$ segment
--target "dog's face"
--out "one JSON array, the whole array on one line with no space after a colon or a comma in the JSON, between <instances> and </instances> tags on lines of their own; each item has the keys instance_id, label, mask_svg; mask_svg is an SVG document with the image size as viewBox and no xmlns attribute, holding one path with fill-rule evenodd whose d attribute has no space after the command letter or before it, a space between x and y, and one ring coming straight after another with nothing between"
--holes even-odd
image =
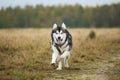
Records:
<instances>
[{"instance_id":1,"label":"dog's face","mask_svg":"<svg viewBox=\"0 0 120 80\"><path fill-rule=\"evenodd\" d=\"M65 42L66 38L67 35L65 31L66 31L66 27L64 23L63 22L62 26L57 26L57 24L54 24L53 27L53 38L56 44L58 44L60 46Z\"/></svg>"}]
</instances>

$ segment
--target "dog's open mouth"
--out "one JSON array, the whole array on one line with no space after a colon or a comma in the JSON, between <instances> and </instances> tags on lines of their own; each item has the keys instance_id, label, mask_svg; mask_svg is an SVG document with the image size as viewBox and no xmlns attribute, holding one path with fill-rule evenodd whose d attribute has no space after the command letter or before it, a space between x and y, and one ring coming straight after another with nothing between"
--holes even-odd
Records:
<instances>
[{"instance_id":1,"label":"dog's open mouth","mask_svg":"<svg viewBox=\"0 0 120 80\"><path fill-rule=\"evenodd\" d=\"M57 43L58 45L62 45L62 39L57 39Z\"/></svg>"}]
</instances>

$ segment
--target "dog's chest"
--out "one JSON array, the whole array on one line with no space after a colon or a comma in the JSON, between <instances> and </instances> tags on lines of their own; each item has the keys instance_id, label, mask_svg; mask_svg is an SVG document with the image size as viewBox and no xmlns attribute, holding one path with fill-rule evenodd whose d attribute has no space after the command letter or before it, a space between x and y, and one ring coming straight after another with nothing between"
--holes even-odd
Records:
<instances>
[{"instance_id":1,"label":"dog's chest","mask_svg":"<svg viewBox=\"0 0 120 80\"><path fill-rule=\"evenodd\" d=\"M65 47L59 47L60 52L58 53L62 54L69 49L69 46Z\"/></svg>"}]
</instances>

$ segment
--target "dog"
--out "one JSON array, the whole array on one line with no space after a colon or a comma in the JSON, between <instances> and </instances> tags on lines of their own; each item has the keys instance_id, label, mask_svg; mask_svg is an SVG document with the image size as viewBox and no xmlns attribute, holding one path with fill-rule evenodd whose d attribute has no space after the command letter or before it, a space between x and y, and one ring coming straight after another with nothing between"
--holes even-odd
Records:
<instances>
[{"instance_id":1,"label":"dog","mask_svg":"<svg viewBox=\"0 0 120 80\"><path fill-rule=\"evenodd\" d=\"M68 60L69 60L71 54L72 44L72 37L70 33L68 31L65 24L63 22L61 26L59 26L55 23L53 26L52 32L51 33L51 37L52 43L51 44L53 53L52 54L52 58L51 65L54 66L55 66L55 63L58 62L58 66L56 70L62 70L62 59L64 59L64 66L67 68L69 68Z\"/></svg>"}]
</instances>

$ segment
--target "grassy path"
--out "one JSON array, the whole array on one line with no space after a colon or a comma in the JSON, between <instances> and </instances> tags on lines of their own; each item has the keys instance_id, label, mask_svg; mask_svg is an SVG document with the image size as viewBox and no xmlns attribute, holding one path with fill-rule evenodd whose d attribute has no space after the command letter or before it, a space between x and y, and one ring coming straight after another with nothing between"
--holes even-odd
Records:
<instances>
[{"instance_id":1,"label":"grassy path","mask_svg":"<svg viewBox=\"0 0 120 80\"><path fill-rule=\"evenodd\" d=\"M90 63L87 65L83 67L82 65L79 70L79 68L71 68L67 70L68 69L65 69L61 71L47 71L47 74L45 80L120 80L120 75L119 77L120 73L120 67L119 69L120 65L120 54L118 53L119 54L115 54L108 57L109 56L105 57L104 58L104 59L100 61L96 62ZM80 65L80 63L76 64L79 65Z\"/></svg>"}]
</instances>

